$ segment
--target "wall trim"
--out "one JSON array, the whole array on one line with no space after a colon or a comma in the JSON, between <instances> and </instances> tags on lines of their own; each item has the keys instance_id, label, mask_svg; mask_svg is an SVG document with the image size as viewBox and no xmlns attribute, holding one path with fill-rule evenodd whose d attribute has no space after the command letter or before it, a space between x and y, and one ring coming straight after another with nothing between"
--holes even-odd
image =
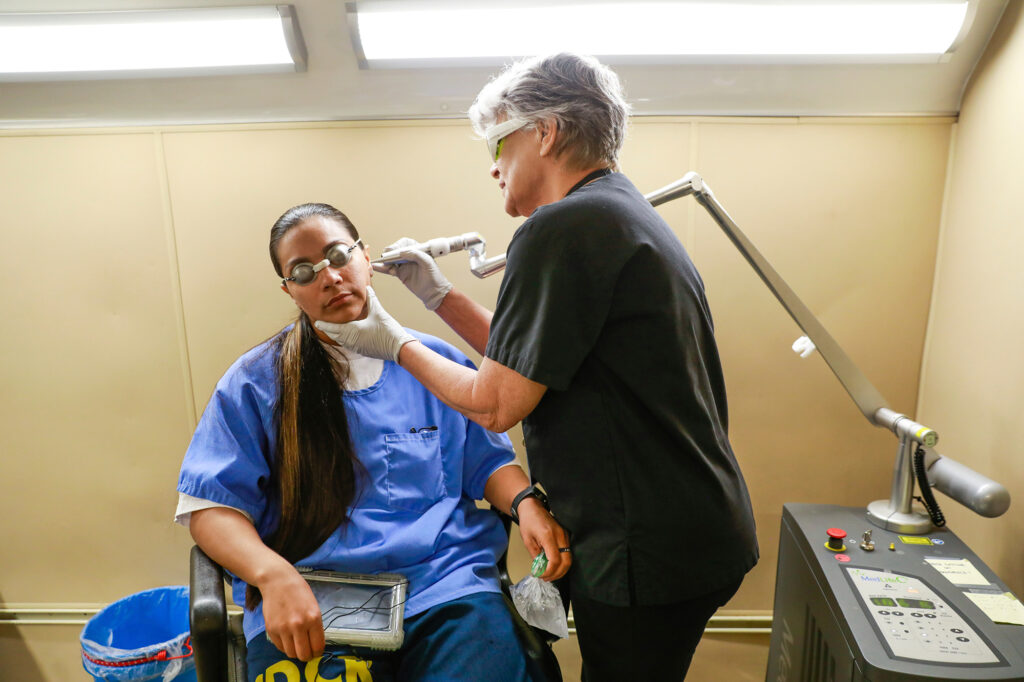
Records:
<instances>
[{"instance_id":1,"label":"wall trim","mask_svg":"<svg viewBox=\"0 0 1024 682\"><path fill-rule=\"evenodd\" d=\"M0 606L0 625L26 626L45 625L65 625L84 626L90 618L108 605L99 603L10 603ZM704 634L771 634L772 611L719 610L710 620ZM570 609L568 621L570 635L576 635L574 619ZM241 612L238 607L229 606L229 613Z\"/></svg>"},{"instance_id":2,"label":"wall trim","mask_svg":"<svg viewBox=\"0 0 1024 682\"><path fill-rule=\"evenodd\" d=\"M450 118L446 119L388 119L368 120L201 124L185 124L150 126L118 126L114 125L79 128L0 128L0 137L32 137L98 135L131 135L159 133L193 133L276 130L393 128L424 127L469 127L468 118ZM787 125L920 125L924 124L947 125L958 122L956 116L894 115L817 117L808 116L660 116L631 116L630 125L677 123L710 123L728 125L768 124Z\"/></svg>"}]
</instances>

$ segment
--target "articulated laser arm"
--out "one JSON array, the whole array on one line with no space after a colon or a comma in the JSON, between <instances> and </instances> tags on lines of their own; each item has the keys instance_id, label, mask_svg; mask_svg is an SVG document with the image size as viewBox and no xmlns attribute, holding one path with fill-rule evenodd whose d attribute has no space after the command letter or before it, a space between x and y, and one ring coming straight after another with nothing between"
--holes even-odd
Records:
<instances>
[{"instance_id":1,"label":"articulated laser arm","mask_svg":"<svg viewBox=\"0 0 1024 682\"><path fill-rule=\"evenodd\" d=\"M927 532L932 526L930 519L912 510L914 482L912 466L913 453L919 445L926 448L926 465L930 483L944 493L982 516L995 517L1005 512L1010 502L1008 491L1003 486L972 470L931 450L939 438L934 430L890 409L886 401L818 320L733 221L698 174L690 171L680 179L644 196L654 206L692 194L697 202L707 211L814 345L862 413L872 424L892 431L900 440L890 499L872 502L868 507L868 517L879 526L899 532ZM404 251L416 249L438 256L464 249L470 250L472 272L479 277L486 277L505 268L505 254L486 259L486 243L478 233L468 233L457 237L436 239L398 251L386 252L373 263L401 262Z\"/></svg>"}]
</instances>

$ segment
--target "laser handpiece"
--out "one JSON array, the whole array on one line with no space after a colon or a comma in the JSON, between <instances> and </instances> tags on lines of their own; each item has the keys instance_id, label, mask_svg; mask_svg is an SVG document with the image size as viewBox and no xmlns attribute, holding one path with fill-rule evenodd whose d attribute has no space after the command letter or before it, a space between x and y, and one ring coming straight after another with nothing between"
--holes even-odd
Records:
<instances>
[{"instance_id":1,"label":"laser handpiece","mask_svg":"<svg viewBox=\"0 0 1024 682\"><path fill-rule=\"evenodd\" d=\"M470 255L470 270L479 278L483 278L505 267L505 254L491 259L486 259L486 241L477 231L451 237L432 239L426 242L413 244L393 250L383 252L380 257L371 261L372 264L382 266L401 263L409 261L408 255L410 251L419 251L436 258L458 251L468 250Z\"/></svg>"}]
</instances>

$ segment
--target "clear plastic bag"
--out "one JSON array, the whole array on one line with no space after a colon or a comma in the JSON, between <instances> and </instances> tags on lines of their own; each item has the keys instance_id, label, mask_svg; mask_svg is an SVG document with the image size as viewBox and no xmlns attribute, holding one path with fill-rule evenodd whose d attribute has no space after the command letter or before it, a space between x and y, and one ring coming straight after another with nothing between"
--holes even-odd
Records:
<instances>
[{"instance_id":1,"label":"clear plastic bag","mask_svg":"<svg viewBox=\"0 0 1024 682\"><path fill-rule=\"evenodd\" d=\"M542 629L561 638L567 638L569 634L566 614L559 591L554 585L530 574L511 587L511 596L517 610L524 620L532 626Z\"/></svg>"}]
</instances>

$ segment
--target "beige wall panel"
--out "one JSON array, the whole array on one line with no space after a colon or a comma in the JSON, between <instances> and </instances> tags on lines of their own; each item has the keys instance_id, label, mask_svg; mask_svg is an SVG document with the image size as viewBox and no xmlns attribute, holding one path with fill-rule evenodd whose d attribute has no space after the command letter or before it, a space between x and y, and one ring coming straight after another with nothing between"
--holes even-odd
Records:
<instances>
[{"instance_id":1,"label":"beige wall panel","mask_svg":"<svg viewBox=\"0 0 1024 682\"><path fill-rule=\"evenodd\" d=\"M697 168L731 216L894 408L913 416L932 277L950 129L950 123L818 123L784 120L728 124L699 123ZM725 369L729 395L731 439L749 485L757 519L762 559L729 608L771 609L781 508L784 502L832 503L859 507L888 496L897 443L895 437L868 424L819 355L801 360L789 347L802 332L702 208L696 221L693 257L704 278Z\"/></svg>"},{"instance_id":2,"label":"beige wall panel","mask_svg":"<svg viewBox=\"0 0 1024 682\"><path fill-rule=\"evenodd\" d=\"M581 679L582 669L582 659L580 654L578 641L574 633L569 638L558 640L551 645L559 664L564 682L569 682Z\"/></svg>"},{"instance_id":3,"label":"beige wall panel","mask_svg":"<svg viewBox=\"0 0 1024 682\"><path fill-rule=\"evenodd\" d=\"M93 678L84 671L81 661L80 646L78 637L80 626L29 626L18 628L7 626L0 627L0 679L13 682L75 682L84 681L93 682Z\"/></svg>"},{"instance_id":4,"label":"beige wall panel","mask_svg":"<svg viewBox=\"0 0 1024 682\"><path fill-rule=\"evenodd\" d=\"M1020 85L1024 80L1024 5L1011 2L966 93L957 132L950 178L920 398L921 416L941 434L937 450L1007 486L1013 503L1008 513L997 519L985 519L940 495L939 500L951 526L1019 596L1024 596L1024 551L1020 550L1024 532L1024 461L1018 439L1024 410L1024 273L1019 262L1024 251L1024 194L1020 191L1024 174L1024 136L1020 133L1024 99Z\"/></svg>"},{"instance_id":5,"label":"beige wall panel","mask_svg":"<svg viewBox=\"0 0 1024 682\"><path fill-rule=\"evenodd\" d=\"M690 670L686 678L687 682L764 682L767 666L770 634L705 634L694 655Z\"/></svg>"},{"instance_id":6,"label":"beige wall panel","mask_svg":"<svg viewBox=\"0 0 1024 682\"><path fill-rule=\"evenodd\" d=\"M766 634L705 634L696 651L687 678L687 682L764 682L767 665L770 635ZM567 682L581 679L582 662L579 651L578 640L574 634L567 639L555 641L553 648L559 660L563 678Z\"/></svg>"},{"instance_id":7,"label":"beige wall panel","mask_svg":"<svg viewBox=\"0 0 1024 682\"><path fill-rule=\"evenodd\" d=\"M1 565L4 596L9 601L105 601L180 573L165 566L168 522L180 449L189 435L184 409L183 373L177 343L177 317L153 139L145 134L72 137L0 138L0 203L5 207L5 246L0 267L0 284L6 292L3 366L3 481L10 493L0 496L2 518L22 520L16 525L5 523L5 555L21 558Z\"/></svg>"},{"instance_id":8,"label":"beige wall panel","mask_svg":"<svg viewBox=\"0 0 1024 682\"><path fill-rule=\"evenodd\" d=\"M4 561L0 561L0 595L5 602L107 602L144 588L185 581L185 544L170 524L176 474L190 430L185 407L185 378L178 343L178 316L153 135L0 137L0 196L5 244L0 260L5 331L0 356L2 440L0 512ZM23 669L8 674L3 667L34 657L49 679L66 680L79 661L53 657L52 639L58 632L73 641L77 628L24 629L24 641L7 626L1 628L0 679L35 679Z\"/></svg>"}]
</instances>

